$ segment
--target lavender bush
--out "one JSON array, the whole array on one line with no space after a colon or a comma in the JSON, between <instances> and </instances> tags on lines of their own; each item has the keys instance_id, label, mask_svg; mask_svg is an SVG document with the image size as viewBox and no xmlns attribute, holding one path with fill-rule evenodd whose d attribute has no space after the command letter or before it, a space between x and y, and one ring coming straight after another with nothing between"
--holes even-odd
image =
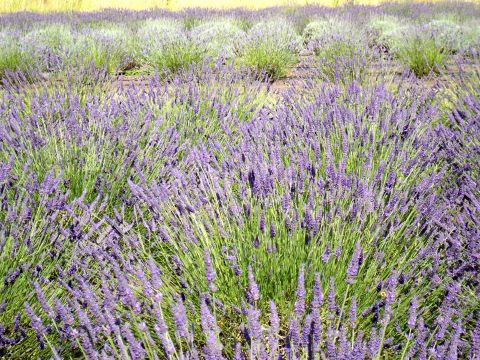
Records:
<instances>
[{"instance_id":1,"label":"lavender bush","mask_svg":"<svg viewBox=\"0 0 480 360\"><path fill-rule=\"evenodd\" d=\"M221 58L227 60L232 60L238 52L238 47L244 40L245 32L239 28L233 19L229 20L213 20L205 22L196 27L191 30L191 35L197 47L205 47L207 55L213 58Z\"/></svg>"},{"instance_id":2,"label":"lavender bush","mask_svg":"<svg viewBox=\"0 0 480 360\"><path fill-rule=\"evenodd\" d=\"M289 70L297 61L297 54L301 46L301 37L296 33L294 25L284 18L279 18L257 23L249 30L245 39L244 44L240 44L240 55L239 60L240 64L252 69L262 77L265 76L274 80L281 78L287 75Z\"/></svg>"},{"instance_id":3,"label":"lavender bush","mask_svg":"<svg viewBox=\"0 0 480 360\"><path fill-rule=\"evenodd\" d=\"M69 53L74 47L74 42L72 33L70 27L62 24L53 24L30 31L23 37L22 42L31 52L39 68L44 71L57 71L61 69L64 61L70 57Z\"/></svg>"},{"instance_id":4,"label":"lavender bush","mask_svg":"<svg viewBox=\"0 0 480 360\"><path fill-rule=\"evenodd\" d=\"M122 66L126 65L133 54L131 51L129 55L130 43L130 35L118 27L111 27L109 28L96 28L84 30L77 35L76 43L71 54L71 61L75 62L81 59L84 65L93 64L96 68L105 69L108 74L115 74L121 70Z\"/></svg>"},{"instance_id":5,"label":"lavender bush","mask_svg":"<svg viewBox=\"0 0 480 360\"><path fill-rule=\"evenodd\" d=\"M34 65L34 58L31 52L28 51L12 39L16 36L20 36L19 32L9 31L0 32L0 47L2 51L0 58L0 77L3 78L13 72L20 71L24 73L28 73Z\"/></svg>"},{"instance_id":6,"label":"lavender bush","mask_svg":"<svg viewBox=\"0 0 480 360\"><path fill-rule=\"evenodd\" d=\"M2 38L18 50L45 60L28 64L32 71L43 70L62 77L33 78L26 82L26 68L15 66L28 57L0 55L3 67L0 97L0 279L0 357L11 359L394 359L477 359L480 355L480 283L478 279L480 243L480 100L478 55L446 52L444 57L457 60L457 72L442 71L433 87L419 78L422 73L392 74L381 81L370 73L373 61L383 61L396 66L397 49L407 45L381 46L386 31L372 19L409 19L409 33L425 40L419 18L434 21L436 13L479 14L476 5L439 5L433 8L414 5L345 8L338 10L316 8L221 12L193 10L184 13L116 11L77 15L69 20L61 14L20 14L1 17ZM303 82L278 91L276 82L300 56L316 59ZM361 27L360 36L337 35L319 25L298 25L320 17ZM130 61L149 77L127 83L116 74ZM53 22L71 30L61 41L31 27L24 19L35 21L48 33ZM10 34L19 33L30 41L15 45ZM300 55L305 49L315 50L316 55ZM243 19L241 30L231 18ZM64 62L75 53L78 61ZM114 25L121 19L126 27Z\"/></svg>"},{"instance_id":7,"label":"lavender bush","mask_svg":"<svg viewBox=\"0 0 480 360\"><path fill-rule=\"evenodd\" d=\"M376 45L382 47L387 50L395 50L402 37L402 33L408 28L409 24L395 16L382 14L384 15L378 16L373 16L369 21L367 25L367 29L373 33L374 37L374 41Z\"/></svg>"},{"instance_id":8,"label":"lavender bush","mask_svg":"<svg viewBox=\"0 0 480 360\"><path fill-rule=\"evenodd\" d=\"M206 50L194 43L190 35L184 31L181 22L173 21L148 21L139 31L139 39L141 52L147 63L154 70L163 72L172 73L202 62Z\"/></svg>"}]
</instances>

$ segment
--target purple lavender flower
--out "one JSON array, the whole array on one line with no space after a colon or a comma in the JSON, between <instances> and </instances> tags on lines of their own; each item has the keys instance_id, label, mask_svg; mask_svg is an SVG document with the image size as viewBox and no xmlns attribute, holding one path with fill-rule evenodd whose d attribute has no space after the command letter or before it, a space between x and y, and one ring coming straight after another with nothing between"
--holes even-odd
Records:
<instances>
[{"instance_id":1,"label":"purple lavender flower","mask_svg":"<svg viewBox=\"0 0 480 360\"><path fill-rule=\"evenodd\" d=\"M374 358L377 354L379 350L380 346L380 337L378 332L376 328L372 328L369 341L367 347L368 347L368 351L369 357Z\"/></svg>"},{"instance_id":2,"label":"purple lavender flower","mask_svg":"<svg viewBox=\"0 0 480 360\"><path fill-rule=\"evenodd\" d=\"M459 321L458 322L454 324L453 329L454 327L454 332L453 336L450 340L449 348L447 353L446 360L453 360L458 359L459 355L458 350L460 343L460 337L462 333L463 330L461 325Z\"/></svg>"},{"instance_id":3,"label":"purple lavender flower","mask_svg":"<svg viewBox=\"0 0 480 360\"><path fill-rule=\"evenodd\" d=\"M243 357L242 351L241 344L237 342L235 346L234 360L244 360L244 355Z\"/></svg>"},{"instance_id":4,"label":"purple lavender flower","mask_svg":"<svg viewBox=\"0 0 480 360\"><path fill-rule=\"evenodd\" d=\"M347 280L346 280L348 284L353 284L354 281L358 273L361 257L362 259L362 249L359 241L357 241L355 250L348 267L347 272Z\"/></svg>"},{"instance_id":5,"label":"purple lavender flower","mask_svg":"<svg viewBox=\"0 0 480 360\"><path fill-rule=\"evenodd\" d=\"M253 247L255 248L259 248L260 244L259 238L258 234L257 234L252 242Z\"/></svg>"},{"instance_id":6,"label":"purple lavender flower","mask_svg":"<svg viewBox=\"0 0 480 360\"><path fill-rule=\"evenodd\" d=\"M322 291L320 275L319 273L315 273L314 285L313 290L313 296L311 304L311 309L319 309L323 302L323 295Z\"/></svg>"},{"instance_id":7,"label":"purple lavender flower","mask_svg":"<svg viewBox=\"0 0 480 360\"><path fill-rule=\"evenodd\" d=\"M264 233L265 231L266 225L265 214L263 211L261 214L259 225L260 232Z\"/></svg>"},{"instance_id":8,"label":"purple lavender flower","mask_svg":"<svg viewBox=\"0 0 480 360\"><path fill-rule=\"evenodd\" d=\"M35 292L41 306L43 310L46 314L51 315L53 312L49 304L48 303L46 298L45 295L37 282L36 282L32 285L34 285Z\"/></svg>"},{"instance_id":9,"label":"purple lavender flower","mask_svg":"<svg viewBox=\"0 0 480 360\"><path fill-rule=\"evenodd\" d=\"M275 237L276 233L275 224L274 226L273 222L270 222L270 238L274 239L273 238Z\"/></svg>"},{"instance_id":10,"label":"purple lavender flower","mask_svg":"<svg viewBox=\"0 0 480 360\"><path fill-rule=\"evenodd\" d=\"M311 314L307 314L304 319L303 324L301 342L304 346L312 347L311 341L311 337L313 328L313 315Z\"/></svg>"},{"instance_id":11,"label":"purple lavender flower","mask_svg":"<svg viewBox=\"0 0 480 360\"><path fill-rule=\"evenodd\" d=\"M337 352L339 356L339 358L347 358L347 354L349 353L349 348L350 344L348 342L347 337L347 333L345 327L342 326L339 331L339 333L340 333L338 342L339 342L338 348Z\"/></svg>"},{"instance_id":12,"label":"purple lavender flower","mask_svg":"<svg viewBox=\"0 0 480 360\"><path fill-rule=\"evenodd\" d=\"M304 281L305 283L304 274L304 264L302 264L299 271L297 283L296 298L294 306L294 312L297 317L298 318L300 318L304 315L305 311L305 294L306 296Z\"/></svg>"},{"instance_id":13,"label":"purple lavender flower","mask_svg":"<svg viewBox=\"0 0 480 360\"><path fill-rule=\"evenodd\" d=\"M412 330L414 329L417 321L417 314L418 302L416 297L415 295L411 301L410 307L409 316L407 323L409 329Z\"/></svg>"},{"instance_id":14,"label":"purple lavender flower","mask_svg":"<svg viewBox=\"0 0 480 360\"><path fill-rule=\"evenodd\" d=\"M149 259L148 264L151 276L151 282L154 289L159 290L161 287L162 282L161 281L161 272L159 268L156 265L153 259Z\"/></svg>"},{"instance_id":15,"label":"purple lavender flower","mask_svg":"<svg viewBox=\"0 0 480 360\"><path fill-rule=\"evenodd\" d=\"M156 323L154 327L154 329L157 335L161 342L166 355L169 356L173 355L175 351L175 347L168 334L168 331L167 326L163 318L158 314L156 316Z\"/></svg>"},{"instance_id":16,"label":"purple lavender flower","mask_svg":"<svg viewBox=\"0 0 480 360\"><path fill-rule=\"evenodd\" d=\"M427 352L426 341L425 343L428 333L427 335L426 329L424 325L424 321L422 317L419 317L417 323L416 334L415 343L415 347L417 350L419 359L424 360L427 358Z\"/></svg>"},{"instance_id":17,"label":"purple lavender flower","mask_svg":"<svg viewBox=\"0 0 480 360\"><path fill-rule=\"evenodd\" d=\"M184 304L182 298L178 295L173 303L172 301L171 309L174 322L177 333L180 337L187 338L189 337L188 324L188 320Z\"/></svg>"},{"instance_id":18,"label":"purple lavender flower","mask_svg":"<svg viewBox=\"0 0 480 360\"><path fill-rule=\"evenodd\" d=\"M327 263L329 259L331 254L330 253L330 245L327 241L324 252L321 258L321 259L323 263Z\"/></svg>"},{"instance_id":19,"label":"purple lavender flower","mask_svg":"<svg viewBox=\"0 0 480 360\"><path fill-rule=\"evenodd\" d=\"M477 320L476 325L472 332L471 339L470 358L473 359L477 357L480 357L480 318L478 319Z\"/></svg>"},{"instance_id":20,"label":"purple lavender flower","mask_svg":"<svg viewBox=\"0 0 480 360\"><path fill-rule=\"evenodd\" d=\"M247 311L247 318L248 322L249 332L251 336L252 343L255 342L260 342L262 339L262 328L260 322L260 311L252 306L249 306L249 307Z\"/></svg>"},{"instance_id":21,"label":"purple lavender flower","mask_svg":"<svg viewBox=\"0 0 480 360\"><path fill-rule=\"evenodd\" d=\"M204 355L206 359L223 359L223 356L221 354L223 348L217 337L217 327L216 322L214 317L211 313L205 300L206 299L202 299L201 304L201 323L203 331L206 336L206 344L204 347Z\"/></svg>"},{"instance_id":22,"label":"purple lavender flower","mask_svg":"<svg viewBox=\"0 0 480 360\"><path fill-rule=\"evenodd\" d=\"M357 297L353 296L351 302L349 315L350 325L353 330L355 327L356 322L357 318L357 305L356 298Z\"/></svg>"},{"instance_id":23,"label":"purple lavender flower","mask_svg":"<svg viewBox=\"0 0 480 360\"><path fill-rule=\"evenodd\" d=\"M86 334L84 332L81 336L81 341L82 349L85 353L86 354L88 359L91 359L95 360L99 359L99 356L98 352L95 348L91 338Z\"/></svg>"},{"instance_id":24,"label":"purple lavender flower","mask_svg":"<svg viewBox=\"0 0 480 360\"><path fill-rule=\"evenodd\" d=\"M335 330L330 326L328 326L326 333L326 351L327 349L328 358L335 359L337 358L337 354L335 341L336 339L335 334Z\"/></svg>"},{"instance_id":25,"label":"purple lavender flower","mask_svg":"<svg viewBox=\"0 0 480 360\"><path fill-rule=\"evenodd\" d=\"M246 297L249 304L252 304L260 298L260 293L257 285L255 281L253 271L251 265L249 265L248 270L248 284L246 293Z\"/></svg>"},{"instance_id":26,"label":"purple lavender flower","mask_svg":"<svg viewBox=\"0 0 480 360\"><path fill-rule=\"evenodd\" d=\"M330 279L329 285L328 296L328 304L329 318L332 320L336 312L336 307L337 307L335 299L335 295L334 280L332 276Z\"/></svg>"},{"instance_id":27,"label":"purple lavender flower","mask_svg":"<svg viewBox=\"0 0 480 360\"><path fill-rule=\"evenodd\" d=\"M40 341L44 341L42 340L43 336L47 333L47 330L44 325L41 319L36 315L34 311L29 304L25 302L24 305L25 310L30 322L33 329L36 333L37 335L37 339Z\"/></svg>"},{"instance_id":28,"label":"purple lavender flower","mask_svg":"<svg viewBox=\"0 0 480 360\"><path fill-rule=\"evenodd\" d=\"M268 335L268 342L270 350L273 358L277 352L278 348L278 333L280 329L280 320L277 311L275 303L271 300L269 304L270 312L270 327Z\"/></svg>"},{"instance_id":29,"label":"purple lavender flower","mask_svg":"<svg viewBox=\"0 0 480 360\"><path fill-rule=\"evenodd\" d=\"M54 298L54 305L56 313L55 319L59 322L62 321L64 324L67 330L71 327L73 326L75 320L71 312L71 308L70 310L67 305L62 304L61 301L56 298Z\"/></svg>"},{"instance_id":30,"label":"purple lavender flower","mask_svg":"<svg viewBox=\"0 0 480 360\"><path fill-rule=\"evenodd\" d=\"M217 289L214 283L216 276L215 269L214 269L210 255L207 249L205 249L204 254L205 272L208 286L210 291L215 292Z\"/></svg>"},{"instance_id":31,"label":"purple lavender flower","mask_svg":"<svg viewBox=\"0 0 480 360\"><path fill-rule=\"evenodd\" d=\"M78 282L82 289L82 294L88 307L89 311L93 316L99 323L105 323L105 320L100 308L100 306L95 295L88 284L81 277L77 276L76 278Z\"/></svg>"},{"instance_id":32,"label":"purple lavender flower","mask_svg":"<svg viewBox=\"0 0 480 360\"><path fill-rule=\"evenodd\" d=\"M296 321L294 317L290 317L290 323L288 332L288 336L289 336L293 344L296 348L300 347L302 343L300 334L300 330L298 322Z\"/></svg>"},{"instance_id":33,"label":"purple lavender flower","mask_svg":"<svg viewBox=\"0 0 480 360\"><path fill-rule=\"evenodd\" d=\"M129 352L132 359L144 359L146 356L146 352L139 341L135 338L131 330L130 329L130 325L127 323L122 326L122 333L127 341L128 345Z\"/></svg>"},{"instance_id":34,"label":"purple lavender flower","mask_svg":"<svg viewBox=\"0 0 480 360\"><path fill-rule=\"evenodd\" d=\"M129 306L134 312L139 313L140 311L140 304L138 300L133 293L128 282L128 280L123 273L117 263L113 265L115 266L113 267L116 280L117 280L117 287L118 293L124 305Z\"/></svg>"}]
</instances>

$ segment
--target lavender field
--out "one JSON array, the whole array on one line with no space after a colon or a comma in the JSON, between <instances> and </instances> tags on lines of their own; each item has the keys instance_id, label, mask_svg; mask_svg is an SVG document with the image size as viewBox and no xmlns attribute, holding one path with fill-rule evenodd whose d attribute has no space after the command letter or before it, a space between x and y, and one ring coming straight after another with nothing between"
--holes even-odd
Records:
<instances>
[{"instance_id":1,"label":"lavender field","mask_svg":"<svg viewBox=\"0 0 480 360\"><path fill-rule=\"evenodd\" d=\"M0 15L0 359L426 359L480 359L480 3L354 5L332 8L311 6L257 10L187 10L179 12L110 10L88 13L16 13Z\"/></svg>"}]
</instances>

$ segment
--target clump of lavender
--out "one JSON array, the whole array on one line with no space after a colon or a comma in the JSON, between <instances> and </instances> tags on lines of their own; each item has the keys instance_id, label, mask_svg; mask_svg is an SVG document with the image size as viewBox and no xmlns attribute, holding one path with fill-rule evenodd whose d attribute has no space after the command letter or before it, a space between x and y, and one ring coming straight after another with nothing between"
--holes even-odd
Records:
<instances>
[{"instance_id":1,"label":"clump of lavender","mask_svg":"<svg viewBox=\"0 0 480 360\"><path fill-rule=\"evenodd\" d=\"M247 32L243 42L239 44L239 54L238 61L242 65L252 69L261 77L265 77L271 80L276 80L287 75L289 68L295 64L297 60L297 54L301 47L301 37L296 33L294 25L287 19L283 18L279 18L257 23Z\"/></svg>"},{"instance_id":2,"label":"clump of lavender","mask_svg":"<svg viewBox=\"0 0 480 360\"><path fill-rule=\"evenodd\" d=\"M478 224L479 202L478 85L465 86L453 102L407 83L398 87L351 80L340 65L334 65L339 82L323 86L306 80L302 92L272 93L252 75L219 62L169 77L168 81L156 75L139 86L112 85L94 62L78 72L74 66L66 70L66 81L40 84L34 88L3 82L0 100L0 259L0 352L8 358L82 357L87 358L277 358L281 353L293 358L467 358L478 354ZM195 33L211 12L191 11L183 15L155 12L122 14L134 36L146 38L135 55L147 62L149 52L172 34L193 44ZM236 12L254 26L245 26L247 44L239 44L239 51L263 51L266 68L272 64L271 50L281 49L294 56L302 47L295 25L301 13L285 15L278 25L264 18L277 15L276 9L258 13ZM100 42L86 46L85 60L98 44L101 63L104 54L116 57L116 35L124 36L124 29L97 32L76 26L71 31L98 35ZM83 15L78 21L115 20L119 12ZM359 8L353 7L338 15L350 22ZM423 6L412 5L406 9L432 16ZM329 11L313 8L317 17L334 16ZM394 7L370 11L400 15ZM171 46L173 63L178 60L176 42ZM15 23L16 16L2 18L2 24ZM23 14L17 19L33 19L35 15ZM66 21L61 13L51 19ZM146 14L158 19L145 22Z\"/></svg>"}]
</instances>

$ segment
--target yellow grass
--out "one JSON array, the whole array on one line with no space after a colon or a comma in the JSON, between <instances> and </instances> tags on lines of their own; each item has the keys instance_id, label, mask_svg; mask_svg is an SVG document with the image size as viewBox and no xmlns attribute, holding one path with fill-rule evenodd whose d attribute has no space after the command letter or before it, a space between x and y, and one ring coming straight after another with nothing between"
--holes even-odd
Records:
<instances>
[{"instance_id":1,"label":"yellow grass","mask_svg":"<svg viewBox=\"0 0 480 360\"><path fill-rule=\"evenodd\" d=\"M0 13L20 11L26 10L42 12L53 11L65 11L72 10L89 11L107 8L124 8L131 9L166 8L173 10L182 9L192 7L204 7L225 9L226 8L242 7L254 9L272 6L293 6L311 4L315 4L327 6L338 6L348 3L376 5L386 1L384 0L246 0L242 1L236 0L0 0ZM403 0L403 2L412 2L416 0Z\"/></svg>"}]
</instances>

